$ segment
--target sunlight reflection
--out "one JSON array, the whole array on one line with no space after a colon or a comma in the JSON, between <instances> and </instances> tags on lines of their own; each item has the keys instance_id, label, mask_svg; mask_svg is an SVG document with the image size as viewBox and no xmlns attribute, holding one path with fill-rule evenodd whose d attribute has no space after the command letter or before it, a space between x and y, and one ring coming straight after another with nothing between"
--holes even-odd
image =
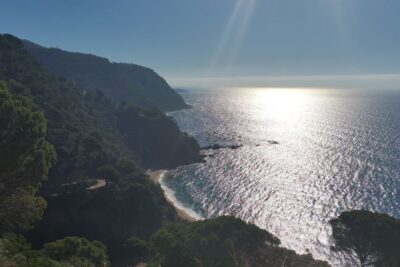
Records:
<instances>
[{"instance_id":1,"label":"sunlight reflection","mask_svg":"<svg viewBox=\"0 0 400 267\"><path fill-rule=\"evenodd\" d=\"M305 112L309 102L311 98L310 93L311 95L310 89L288 88L259 88L254 89L253 100L254 104L260 109L260 113L264 115L279 121L284 122L296 122Z\"/></svg>"}]
</instances>

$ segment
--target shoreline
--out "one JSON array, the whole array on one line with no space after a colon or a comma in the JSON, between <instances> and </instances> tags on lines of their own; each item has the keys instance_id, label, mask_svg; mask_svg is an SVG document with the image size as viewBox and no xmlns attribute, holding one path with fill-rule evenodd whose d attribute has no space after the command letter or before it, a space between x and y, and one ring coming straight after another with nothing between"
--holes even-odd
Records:
<instances>
[{"instance_id":1,"label":"shoreline","mask_svg":"<svg viewBox=\"0 0 400 267\"><path fill-rule=\"evenodd\" d=\"M164 196L168 202L170 204L174 207L177 213L178 217L185 221L189 222L193 222L201 220L202 218L193 211L189 212L175 197L172 190L170 189L162 182L163 178L167 171L163 170L147 170L146 173L154 183L160 185L161 188L164 194Z\"/></svg>"}]
</instances>

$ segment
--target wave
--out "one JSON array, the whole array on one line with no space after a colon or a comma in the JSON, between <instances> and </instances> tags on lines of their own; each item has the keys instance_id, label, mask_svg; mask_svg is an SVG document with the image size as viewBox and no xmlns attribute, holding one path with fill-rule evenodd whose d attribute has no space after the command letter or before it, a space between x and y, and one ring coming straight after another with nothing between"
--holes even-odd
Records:
<instances>
[{"instance_id":1,"label":"wave","mask_svg":"<svg viewBox=\"0 0 400 267\"><path fill-rule=\"evenodd\" d=\"M175 191L168 187L164 179L168 171L162 171L159 178L159 183L161 187L168 202L170 202L176 209L181 211L185 213L187 216L192 218L197 221L198 220L203 220L206 219L197 213L192 209L186 206L181 202L178 200L175 194Z\"/></svg>"}]
</instances>

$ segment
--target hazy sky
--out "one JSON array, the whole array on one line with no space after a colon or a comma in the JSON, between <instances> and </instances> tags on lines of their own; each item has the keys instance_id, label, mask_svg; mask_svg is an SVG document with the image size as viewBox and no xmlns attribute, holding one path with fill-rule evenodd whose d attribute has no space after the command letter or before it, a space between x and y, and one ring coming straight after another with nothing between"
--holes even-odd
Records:
<instances>
[{"instance_id":1,"label":"hazy sky","mask_svg":"<svg viewBox=\"0 0 400 267\"><path fill-rule=\"evenodd\" d=\"M138 63L154 69L168 79L194 77L207 77L301 75L360 74L400 74L400 0L112 0L33 0L0 0L0 32L13 34L21 38L25 38L45 46L58 47L73 51L87 52L106 57L113 61Z\"/></svg>"}]
</instances>

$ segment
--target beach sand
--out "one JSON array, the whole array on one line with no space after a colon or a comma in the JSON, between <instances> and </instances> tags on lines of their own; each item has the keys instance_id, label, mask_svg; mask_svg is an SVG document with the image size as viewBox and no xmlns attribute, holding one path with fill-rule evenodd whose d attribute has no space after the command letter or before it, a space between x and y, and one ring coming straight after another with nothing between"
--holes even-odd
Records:
<instances>
[{"instance_id":1,"label":"beach sand","mask_svg":"<svg viewBox=\"0 0 400 267\"><path fill-rule=\"evenodd\" d=\"M164 193L164 195L166 199L176 210L177 214L182 220L190 222L198 221L200 219L190 214L185 210L180 207L176 205L176 200L171 197L170 194L166 194L165 188L162 183L162 179L166 171L164 170L157 170L153 171L149 169L146 173L150 178L153 182L160 185Z\"/></svg>"}]
</instances>

